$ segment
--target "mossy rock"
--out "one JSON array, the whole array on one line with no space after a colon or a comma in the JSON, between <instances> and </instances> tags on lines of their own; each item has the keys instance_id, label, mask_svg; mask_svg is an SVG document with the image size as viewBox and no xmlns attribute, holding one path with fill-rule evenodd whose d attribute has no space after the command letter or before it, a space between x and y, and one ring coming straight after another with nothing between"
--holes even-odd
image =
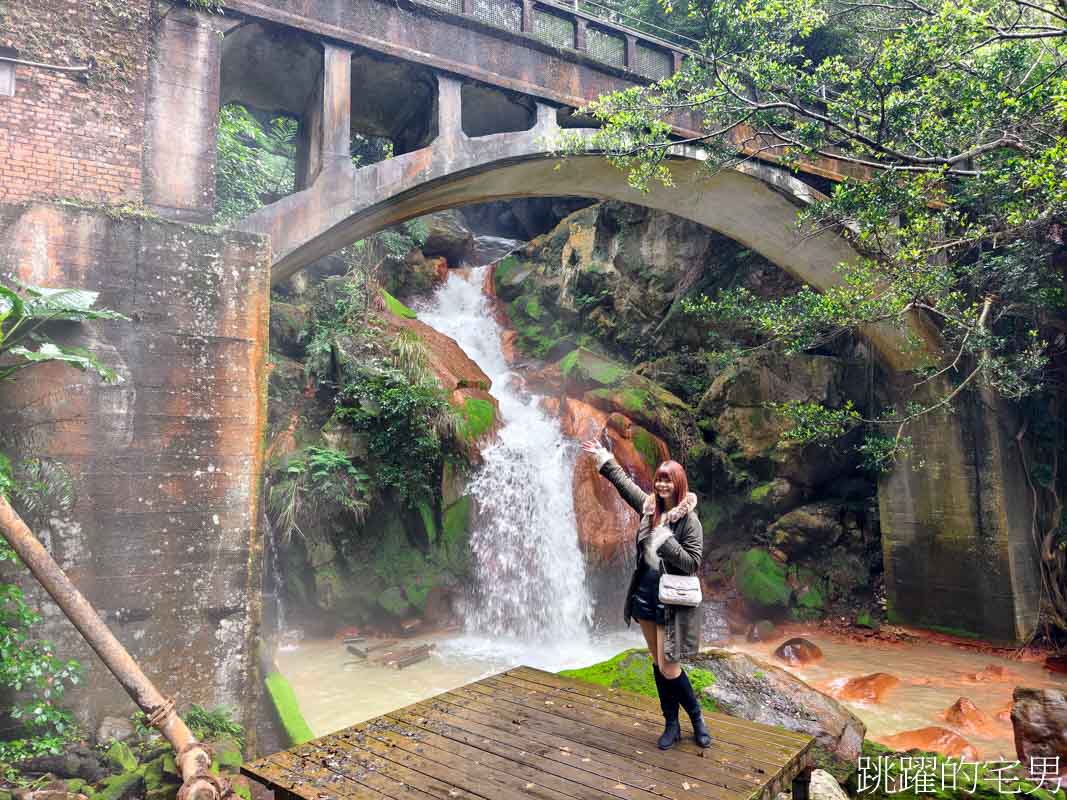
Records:
<instances>
[{"instance_id":1,"label":"mossy rock","mask_svg":"<svg viewBox=\"0 0 1067 800\"><path fill-rule=\"evenodd\" d=\"M138 765L138 761L131 749L125 742L115 741L108 747L107 756L110 763L119 770L123 772L131 772L137 769Z\"/></svg>"},{"instance_id":2,"label":"mossy rock","mask_svg":"<svg viewBox=\"0 0 1067 800\"><path fill-rule=\"evenodd\" d=\"M86 780L79 778L72 778L64 781L67 791L72 794L87 793L86 790L89 785ZM3 800L2 794L0 794L0 800Z\"/></svg>"},{"instance_id":3,"label":"mossy rock","mask_svg":"<svg viewBox=\"0 0 1067 800\"><path fill-rule=\"evenodd\" d=\"M496 422L496 408L490 401L477 398L465 398L461 412L463 419L463 437L468 441L472 442L480 439L493 428Z\"/></svg>"},{"instance_id":4,"label":"mossy rock","mask_svg":"<svg viewBox=\"0 0 1067 800\"><path fill-rule=\"evenodd\" d=\"M213 764L217 765L222 771L238 771L244 760L240 746L231 739L213 739L209 744L210 748L214 755Z\"/></svg>"},{"instance_id":5,"label":"mossy rock","mask_svg":"<svg viewBox=\"0 0 1067 800\"><path fill-rule=\"evenodd\" d=\"M103 781L99 790L93 794L92 800L130 800L141 795L144 791L144 778L140 770L112 776Z\"/></svg>"},{"instance_id":6,"label":"mossy rock","mask_svg":"<svg viewBox=\"0 0 1067 800\"><path fill-rule=\"evenodd\" d=\"M560 671L559 675L598 685L653 697L658 697L650 654L646 650L632 649L618 654L610 659L582 668ZM703 694L703 689L714 683L715 679L711 672L698 668L689 668L687 672L694 691L700 699L701 705L709 711L717 711L716 705L712 699Z\"/></svg>"},{"instance_id":7,"label":"mossy rock","mask_svg":"<svg viewBox=\"0 0 1067 800\"><path fill-rule=\"evenodd\" d=\"M288 680L278 671L269 673L265 681L267 691L279 720L289 740L290 746L302 744L313 739L314 735L303 716L301 712L294 692Z\"/></svg>"},{"instance_id":8,"label":"mossy rock","mask_svg":"<svg viewBox=\"0 0 1067 800\"><path fill-rule=\"evenodd\" d=\"M765 550L758 548L752 548L744 553L739 560L735 573L735 580L737 587L746 601L758 610L767 611L776 610L783 611L789 607L792 593L786 579L786 569Z\"/></svg>"},{"instance_id":9,"label":"mossy rock","mask_svg":"<svg viewBox=\"0 0 1067 800\"><path fill-rule=\"evenodd\" d=\"M396 617L401 617L407 615L411 608L401 587L395 586L387 589L378 596L378 604L388 613Z\"/></svg>"},{"instance_id":10,"label":"mossy rock","mask_svg":"<svg viewBox=\"0 0 1067 800\"><path fill-rule=\"evenodd\" d=\"M591 389L602 387L618 387L630 372L627 367L595 353L588 349L579 347L574 349L560 360L557 365L561 373L569 384Z\"/></svg>"},{"instance_id":11,"label":"mossy rock","mask_svg":"<svg viewBox=\"0 0 1067 800\"><path fill-rule=\"evenodd\" d=\"M385 304L389 312L398 317L405 319L416 319L418 314L384 290L380 290Z\"/></svg>"},{"instance_id":12,"label":"mossy rock","mask_svg":"<svg viewBox=\"0 0 1067 800\"><path fill-rule=\"evenodd\" d=\"M424 531L428 545L433 546L438 536L437 526L433 507L425 501L419 501L416 506L420 518L422 522Z\"/></svg>"},{"instance_id":13,"label":"mossy rock","mask_svg":"<svg viewBox=\"0 0 1067 800\"><path fill-rule=\"evenodd\" d=\"M468 533L470 523L471 501L470 497L464 496L444 510L442 527L445 542L457 542L465 539Z\"/></svg>"}]
</instances>

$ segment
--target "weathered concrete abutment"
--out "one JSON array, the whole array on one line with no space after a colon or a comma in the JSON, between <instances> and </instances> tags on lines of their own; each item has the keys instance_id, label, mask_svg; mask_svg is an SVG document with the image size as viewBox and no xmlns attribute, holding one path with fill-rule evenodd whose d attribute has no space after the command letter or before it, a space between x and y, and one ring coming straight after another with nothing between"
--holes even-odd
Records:
<instances>
[{"instance_id":1,"label":"weathered concrete abutment","mask_svg":"<svg viewBox=\"0 0 1067 800\"><path fill-rule=\"evenodd\" d=\"M184 707L191 703L231 706L252 723L258 689L255 643L258 635L260 546L256 523L265 409L265 360L269 307L269 248L262 238L234 232L218 233L136 215L43 203L0 206L1 271L30 284L98 290L101 305L124 313L131 320L63 324L55 338L91 350L125 379L115 386L59 363L28 367L15 382L0 386L0 432L3 450L13 458L39 457L64 468L73 480L77 500L69 513L46 512L31 521L42 541L161 690ZM38 586L26 581L47 616L42 634L55 642L62 657L76 657L90 668L89 678L74 694L76 712L88 722L105 712L129 713L132 703Z\"/></svg>"}]
</instances>

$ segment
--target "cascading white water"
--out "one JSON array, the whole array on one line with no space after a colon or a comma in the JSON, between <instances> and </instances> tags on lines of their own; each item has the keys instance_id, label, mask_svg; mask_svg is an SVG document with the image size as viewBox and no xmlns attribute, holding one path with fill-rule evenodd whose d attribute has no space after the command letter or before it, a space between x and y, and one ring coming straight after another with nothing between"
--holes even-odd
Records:
<instances>
[{"instance_id":1,"label":"cascading white water","mask_svg":"<svg viewBox=\"0 0 1067 800\"><path fill-rule=\"evenodd\" d=\"M467 487L479 509L471 536L476 578L466 615L467 633L480 638L498 656L515 647L524 651L540 649L548 660L570 661L588 654L593 604L586 585L584 561L577 539L571 484L577 447L563 437L558 424L539 407L539 398L523 391L521 378L511 371L502 352L499 327L482 292L486 266L453 273L429 305L419 308L419 319L453 338L492 380L492 392L499 402L503 425L497 441L482 450L484 462ZM467 651L475 644L468 636Z\"/></svg>"}]
</instances>

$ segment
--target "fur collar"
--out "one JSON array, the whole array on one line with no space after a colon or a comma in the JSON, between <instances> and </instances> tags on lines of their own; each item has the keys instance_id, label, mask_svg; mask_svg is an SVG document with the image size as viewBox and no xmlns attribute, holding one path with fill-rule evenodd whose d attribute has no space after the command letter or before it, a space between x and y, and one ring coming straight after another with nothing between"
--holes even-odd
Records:
<instances>
[{"instance_id":1,"label":"fur collar","mask_svg":"<svg viewBox=\"0 0 1067 800\"><path fill-rule=\"evenodd\" d=\"M695 510L697 503L697 496L690 491L680 503L665 513L665 521L661 519L661 524L673 524L689 513ZM651 492L646 498L643 509L643 516L652 516L655 512L655 507L656 495Z\"/></svg>"}]
</instances>

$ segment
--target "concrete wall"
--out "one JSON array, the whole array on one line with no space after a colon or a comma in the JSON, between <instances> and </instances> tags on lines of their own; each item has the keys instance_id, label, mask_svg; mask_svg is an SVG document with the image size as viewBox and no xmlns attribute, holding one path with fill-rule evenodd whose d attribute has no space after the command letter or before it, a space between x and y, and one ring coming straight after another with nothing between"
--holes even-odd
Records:
<instances>
[{"instance_id":1,"label":"concrete wall","mask_svg":"<svg viewBox=\"0 0 1067 800\"><path fill-rule=\"evenodd\" d=\"M40 285L81 287L101 292L101 304L126 314L132 321L67 324L56 337L91 349L126 379L121 385L105 386L95 376L57 365L32 366L16 382L0 386L0 433L3 450L16 457L30 454L56 461L71 473L78 496L71 513L35 520L37 534L153 680L183 708L192 703L238 707L251 723L259 690L254 647L258 632L260 550L257 509L265 412L265 373L269 304L269 248L260 237L231 232L218 234L184 225L101 210L33 203L0 206L0 272ZM55 641L62 657L77 657L90 668L87 682L73 695L78 714L89 721L109 712L130 713L133 705L54 606L36 594L48 618L42 634Z\"/></svg>"}]
</instances>

